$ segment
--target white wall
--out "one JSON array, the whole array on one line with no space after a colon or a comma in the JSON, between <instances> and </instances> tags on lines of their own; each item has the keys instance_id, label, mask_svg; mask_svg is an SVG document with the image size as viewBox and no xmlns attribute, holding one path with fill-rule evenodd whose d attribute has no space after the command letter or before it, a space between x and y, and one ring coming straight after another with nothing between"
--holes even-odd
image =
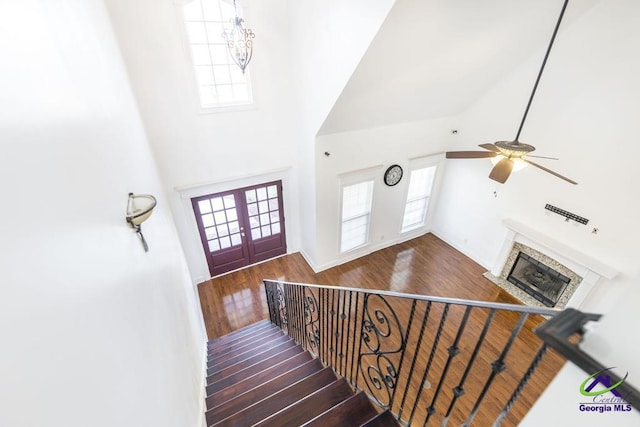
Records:
<instances>
[{"instance_id":1,"label":"white wall","mask_svg":"<svg viewBox=\"0 0 640 427\"><path fill-rule=\"evenodd\" d=\"M277 0L268 2L247 0L242 2L246 23L256 34L254 56L248 69L251 75L255 105L247 109L221 112L204 112L200 109L186 36L182 21L181 2L169 0L106 0L148 136L154 151L194 282L200 282L210 277L190 205L182 199L176 188L199 189L205 194L208 188L227 189L238 187L251 177L279 169L291 169L288 189L284 188L288 249L295 252L299 246L297 163L297 148L300 116L294 99L292 63L296 56L291 53L288 37L289 14L286 0Z\"/></svg>"},{"instance_id":2,"label":"white wall","mask_svg":"<svg viewBox=\"0 0 640 427\"><path fill-rule=\"evenodd\" d=\"M299 165L301 251L313 266L321 264L321 243L316 241L316 235L321 226L317 224L320 208L316 195L316 159L317 153L315 136L392 6L395 0L386 0L373 2L365 0L346 0L308 1L290 0L290 47L295 54L292 63L298 97L296 106L300 114L301 126L297 141L297 154Z\"/></svg>"},{"instance_id":3,"label":"white wall","mask_svg":"<svg viewBox=\"0 0 640 427\"><path fill-rule=\"evenodd\" d=\"M487 267L492 267L507 231L501 224L502 218L512 218L620 271L616 278L600 287L589 299L588 309L605 315L601 325L588 334L584 346L603 363L629 372L629 381L637 387L640 382L639 344L633 338L633 313L640 299L639 245L640 231L635 223L640 206L640 198L634 186L640 181L640 171L637 167L640 145L636 142L640 129L638 96L640 92L640 58L634 54L640 45L640 33L637 28L640 4L632 0L600 1L574 24L559 33L520 141L537 146L536 154L559 157L560 161L540 160L542 164L579 182L579 186L573 186L532 167L514 174L503 186L487 179L491 166L487 160L449 160L438 208L435 229L439 235ZM454 146L458 149L470 149L477 144L513 138L543 53L541 52L492 89L455 122L460 130ZM585 378L585 373L568 365L529 415L524 425L575 424L597 426L604 422L619 425L638 425L637 413L624 417L603 415L581 416L576 404L578 386ZM565 220L544 210L546 202L590 219L588 227ZM598 235L591 232L593 227L600 229Z\"/></svg>"},{"instance_id":4,"label":"white wall","mask_svg":"<svg viewBox=\"0 0 640 427\"><path fill-rule=\"evenodd\" d=\"M204 337L184 259L168 207L103 3L98 0L25 0L0 3L0 132L3 209L0 215L0 335L3 341L0 356L0 426L43 426L198 426L202 415ZM129 191L156 194L160 205L143 227L151 250L145 254L138 238L124 220Z\"/></svg>"},{"instance_id":5,"label":"white wall","mask_svg":"<svg viewBox=\"0 0 640 427\"><path fill-rule=\"evenodd\" d=\"M640 208L640 199L632 190L631 183L640 182L640 171L635 165L640 149L634 140L640 129L640 123L635 119L640 113L640 107L636 100L640 87L637 77L640 67L640 58L628 53L638 47L640 36L634 23L640 7L635 1L601 2L572 25L559 34L520 140L536 146L536 154L559 157L559 161L539 159L539 163L579 182L574 186L532 167L513 174L504 185L485 179L492 165L487 160L449 160L435 227L438 233L488 267L492 265L507 230L501 225L502 218L513 218L619 270L621 274L615 283L630 283L637 278L640 231L635 225L635 214ZM541 52L494 88L456 120L459 131L455 148L472 149L476 144L514 138L532 83L531 78L540 62ZM544 210L546 202L590 219L588 226L565 222L563 218ZM594 227L599 229L598 235L591 232Z\"/></svg>"},{"instance_id":6,"label":"white wall","mask_svg":"<svg viewBox=\"0 0 640 427\"><path fill-rule=\"evenodd\" d=\"M348 132L325 135L317 137L316 157L317 207L317 255L315 269L321 270L337 265L390 245L424 233L430 229L432 223L428 220L424 227L404 234L400 233L409 180L411 159L431 155L439 154L441 165L436 183L440 183L444 170L443 153L451 137L451 119L440 119ZM369 242L366 246L343 253L339 251L341 206L340 175L373 167L378 167L375 177L371 222L369 233ZM399 164L404 170L404 177L397 186L389 187L383 183L384 171L392 164ZM431 204L432 208L437 206L438 188L434 188ZM323 154L330 153L328 157Z\"/></svg>"}]
</instances>

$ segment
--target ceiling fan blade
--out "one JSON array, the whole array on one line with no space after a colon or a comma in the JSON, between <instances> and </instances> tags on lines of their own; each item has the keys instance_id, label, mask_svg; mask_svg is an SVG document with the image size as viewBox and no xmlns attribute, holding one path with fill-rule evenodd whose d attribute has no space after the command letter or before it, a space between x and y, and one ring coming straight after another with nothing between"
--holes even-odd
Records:
<instances>
[{"instance_id":1,"label":"ceiling fan blade","mask_svg":"<svg viewBox=\"0 0 640 427\"><path fill-rule=\"evenodd\" d=\"M559 160L558 158L542 156L535 155L531 155L527 154L526 157L530 157L546 159L555 160Z\"/></svg>"},{"instance_id":2,"label":"ceiling fan blade","mask_svg":"<svg viewBox=\"0 0 640 427\"><path fill-rule=\"evenodd\" d=\"M572 184L577 185L578 183L553 171L542 166L529 160L525 159L520 159L522 160L529 164L538 168L555 176L568 182Z\"/></svg>"},{"instance_id":3,"label":"ceiling fan blade","mask_svg":"<svg viewBox=\"0 0 640 427\"><path fill-rule=\"evenodd\" d=\"M513 161L508 158L504 158L498 162L493 168L490 173L489 178L503 184L507 180L511 173L513 169Z\"/></svg>"},{"instance_id":4,"label":"ceiling fan blade","mask_svg":"<svg viewBox=\"0 0 640 427\"><path fill-rule=\"evenodd\" d=\"M455 151L451 152L446 152L446 158L489 158L494 157L498 154L494 152L474 151Z\"/></svg>"},{"instance_id":5,"label":"ceiling fan blade","mask_svg":"<svg viewBox=\"0 0 640 427\"><path fill-rule=\"evenodd\" d=\"M483 144L479 144L479 147L481 147L493 152L500 153L498 147L491 143L487 143Z\"/></svg>"}]
</instances>

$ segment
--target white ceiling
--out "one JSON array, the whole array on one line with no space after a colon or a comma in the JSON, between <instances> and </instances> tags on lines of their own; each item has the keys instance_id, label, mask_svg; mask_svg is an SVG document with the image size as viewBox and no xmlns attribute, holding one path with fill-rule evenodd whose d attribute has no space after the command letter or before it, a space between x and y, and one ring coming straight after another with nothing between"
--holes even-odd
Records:
<instances>
[{"instance_id":1,"label":"white ceiling","mask_svg":"<svg viewBox=\"0 0 640 427\"><path fill-rule=\"evenodd\" d=\"M469 106L486 90L532 55L537 55L541 61L563 3L558 0L397 0L363 58L318 133L325 134L447 116L461 112ZM562 43L562 30L599 0L574 0L569 3L556 43ZM554 60L551 54L549 64ZM536 79L533 73L531 83Z\"/></svg>"}]
</instances>

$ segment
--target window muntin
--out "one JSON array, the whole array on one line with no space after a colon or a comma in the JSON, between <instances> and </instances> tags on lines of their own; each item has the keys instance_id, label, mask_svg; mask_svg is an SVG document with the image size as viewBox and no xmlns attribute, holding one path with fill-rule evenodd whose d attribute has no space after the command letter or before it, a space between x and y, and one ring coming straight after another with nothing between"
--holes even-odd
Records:
<instances>
[{"instance_id":1,"label":"window muntin","mask_svg":"<svg viewBox=\"0 0 640 427\"><path fill-rule=\"evenodd\" d=\"M404 212L401 232L406 232L425 225L426 216L436 171L436 165L424 168L416 169L411 171L409 187Z\"/></svg>"},{"instance_id":2,"label":"window muntin","mask_svg":"<svg viewBox=\"0 0 640 427\"><path fill-rule=\"evenodd\" d=\"M243 74L241 70L232 60L227 49L225 40L222 34L231 27L231 22L235 16L233 4L222 0L192 0L183 5L184 18L188 41L190 46L195 75L202 108L210 108L252 104L252 95L248 71ZM238 4L238 13L242 18L242 10Z\"/></svg>"},{"instance_id":3,"label":"window muntin","mask_svg":"<svg viewBox=\"0 0 640 427\"><path fill-rule=\"evenodd\" d=\"M342 187L342 195L341 236L340 251L345 252L363 245L367 243L369 230L374 181L370 180Z\"/></svg>"}]
</instances>

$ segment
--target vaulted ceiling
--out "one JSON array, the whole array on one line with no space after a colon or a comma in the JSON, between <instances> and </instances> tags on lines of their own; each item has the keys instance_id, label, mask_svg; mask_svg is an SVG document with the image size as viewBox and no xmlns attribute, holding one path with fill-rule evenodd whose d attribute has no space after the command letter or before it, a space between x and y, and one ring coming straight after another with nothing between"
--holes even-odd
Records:
<instances>
[{"instance_id":1,"label":"vaulted ceiling","mask_svg":"<svg viewBox=\"0 0 640 427\"><path fill-rule=\"evenodd\" d=\"M463 111L496 82L510 73L522 62L534 56L542 59L562 5L562 0L397 0L373 41L325 121L319 133L325 134L447 116ZM578 17L600 0L573 0L568 6L557 43L562 43L561 34ZM535 78L535 71L531 78L532 85Z\"/></svg>"}]
</instances>

